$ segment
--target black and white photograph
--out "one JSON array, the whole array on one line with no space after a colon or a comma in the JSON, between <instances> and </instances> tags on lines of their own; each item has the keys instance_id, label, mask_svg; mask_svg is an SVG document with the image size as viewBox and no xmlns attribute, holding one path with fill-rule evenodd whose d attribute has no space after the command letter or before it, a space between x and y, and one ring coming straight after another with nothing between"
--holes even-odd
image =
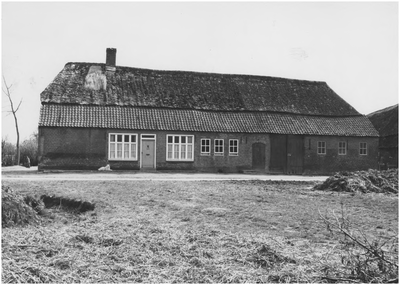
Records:
<instances>
[{"instance_id":1,"label":"black and white photograph","mask_svg":"<svg viewBox=\"0 0 400 285\"><path fill-rule=\"evenodd\" d=\"M398 185L399 1L352 2L186 1L151 1L91 2L69 1L29 2L1 1L2 62L2 159L1 174L2 202L1 283L99 284L104 283L209 283L322 283L327 284L398 283Z\"/></svg>"}]
</instances>

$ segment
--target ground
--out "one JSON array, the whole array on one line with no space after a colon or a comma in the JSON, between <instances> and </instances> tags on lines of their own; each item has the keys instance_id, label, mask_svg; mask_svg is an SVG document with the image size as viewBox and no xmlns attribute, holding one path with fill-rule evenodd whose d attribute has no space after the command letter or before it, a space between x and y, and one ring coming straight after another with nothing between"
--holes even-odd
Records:
<instances>
[{"instance_id":1,"label":"ground","mask_svg":"<svg viewBox=\"0 0 400 285\"><path fill-rule=\"evenodd\" d=\"M24 174L20 172L12 174L3 172L3 184L7 184L20 194L37 196L48 194L95 202L96 209L79 215L58 208L52 210L50 218L46 218L42 224L23 227L5 228L2 232L2 282L25 283L40 282L65 283L120 283L131 282L168 283L269 282L325 282L324 277L332 275L335 267L340 267L341 245L337 236L332 237L319 215L338 215L343 211L350 217L356 227L372 238L397 235L398 229L398 199L396 195L377 194L339 193L311 190L320 177L302 178L309 181L271 181L270 177L253 175L259 180L202 180L195 174L186 174L190 179L183 180L181 175L163 173L167 178L159 181L160 175L150 173L152 180L143 178L148 174L104 173L102 178L96 173L65 173Z\"/></svg>"}]
</instances>

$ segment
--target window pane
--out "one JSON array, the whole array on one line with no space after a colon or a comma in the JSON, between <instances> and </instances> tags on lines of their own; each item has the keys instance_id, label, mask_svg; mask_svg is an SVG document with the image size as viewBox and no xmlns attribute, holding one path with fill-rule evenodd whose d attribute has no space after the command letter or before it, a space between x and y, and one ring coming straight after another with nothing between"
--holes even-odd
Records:
<instances>
[{"instance_id":1,"label":"window pane","mask_svg":"<svg viewBox=\"0 0 400 285\"><path fill-rule=\"evenodd\" d=\"M186 143L186 136L182 136L181 139L181 143Z\"/></svg>"},{"instance_id":2,"label":"window pane","mask_svg":"<svg viewBox=\"0 0 400 285\"><path fill-rule=\"evenodd\" d=\"M136 159L136 143L132 144L131 145L131 157L132 159ZM133 135L132 137L134 137Z\"/></svg>"},{"instance_id":3,"label":"window pane","mask_svg":"<svg viewBox=\"0 0 400 285\"><path fill-rule=\"evenodd\" d=\"M117 142L122 142L122 135L117 135Z\"/></svg>"},{"instance_id":4,"label":"window pane","mask_svg":"<svg viewBox=\"0 0 400 285\"><path fill-rule=\"evenodd\" d=\"M115 142L115 135L110 135L110 142Z\"/></svg>"},{"instance_id":5,"label":"window pane","mask_svg":"<svg viewBox=\"0 0 400 285\"><path fill-rule=\"evenodd\" d=\"M174 159L179 159L179 145L174 145Z\"/></svg>"},{"instance_id":6,"label":"window pane","mask_svg":"<svg viewBox=\"0 0 400 285\"><path fill-rule=\"evenodd\" d=\"M110 143L110 158L115 158L115 143Z\"/></svg>"},{"instance_id":7,"label":"window pane","mask_svg":"<svg viewBox=\"0 0 400 285\"><path fill-rule=\"evenodd\" d=\"M173 141L173 140L172 136L168 136L168 143L172 143Z\"/></svg>"},{"instance_id":8,"label":"window pane","mask_svg":"<svg viewBox=\"0 0 400 285\"><path fill-rule=\"evenodd\" d=\"M129 144L124 144L124 159L129 159ZM128 137L129 139L129 136Z\"/></svg>"},{"instance_id":9,"label":"window pane","mask_svg":"<svg viewBox=\"0 0 400 285\"><path fill-rule=\"evenodd\" d=\"M186 147L187 146L183 145L181 147L181 157L179 158L183 159L186 159Z\"/></svg>"},{"instance_id":10,"label":"window pane","mask_svg":"<svg viewBox=\"0 0 400 285\"><path fill-rule=\"evenodd\" d=\"M129 142L129 135L124 135L124 142Z\"/></svg>"},{"instance_id":11,"label":"window pane","mask_svg":"<svg viewBox=\"0 0 400 285\"><path fill-rule=\"evenodd\" d=\"M167 149L167 155L168 159L172 159L172 144L168 144Z\"/></svg>"},{"instance_id":12,"label":"window pane","mask_svg":"<svg viewBox=\"0 0 400 285\"><path fill-rule=\"evenodd\" d=\"M174 143L179 143L179 136L174 136Z\"/></svg>"},{"instance_id":13,"label":"window pane","mask_svg":"<svg viewBox=\"0 0 400 285\"><path fill-rule=\"evenodd\" d=\"M192 136L188 136L188 143L192 143L193 136L192 138Z\"/></svg>"},{"instance_id":14,"label":"window pane","mask_svg":"<svg viewBox=\"0 0 400 285\"><path fill-rule=\"evenodd\" d=\"M117 146L117 158L122 158L122 143L118 143ZM121 137L122 139L122 136Z\"/></svg>"},{"instance_id":15,"label":"window pane","mask_svg":"<svg viewBox=\"0 0 400 285\"><path fill-rule=\"evenodd\" d=\"M131 142L135 142L134 143L136 142L136 136L135 135L131 135Z\"/></svg>"},{"instance_id":16,"label":"window pane","mask_svg":"<svg viewBox=\"0 0 400 285\"><path fill-rule=\"evenodd\" d=\"M192 159L192 145L188 145L187 156L188 159Z\"/></svg>"}]
</instances>

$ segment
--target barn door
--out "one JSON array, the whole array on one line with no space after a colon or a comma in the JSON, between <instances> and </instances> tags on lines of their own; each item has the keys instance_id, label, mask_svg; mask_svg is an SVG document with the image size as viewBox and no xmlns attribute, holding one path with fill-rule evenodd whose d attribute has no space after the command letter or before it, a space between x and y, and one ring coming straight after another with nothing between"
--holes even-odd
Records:
<instances>
[{"instance_id":1,"label":"barn door","mask_svg":"<svg viewBox=\"0 0 400 285\"><path fill-rule=\"evenodd\" d=\"M271 147L270 172L274 172L292 174L302 174L303 170L303 160L304 154L303 137L296 135L282 135L270 134Z\"/></svg>"},{"instance_id":2,"label":"barn door","mask_svg":"<svg viewBox=\"0 0 400 285\"><path fill-rule=\"evenodd\" d=\"M263 143L254 143L252 146L252 168L255 169L265 169L265 144Z\"/></svg>"},{"instance_id":3,"label":"barn door","mask_svg":"<svg viewBox=\"0 0 400 285\"><path fill-rule=\"evenodd\" d=\"M286 173L287 169L287 136L285 135L278 135L272 134L270 135L271 147L270 169L270 172Z\"/></svg>"},{"instance_id":4,"label":"barn door","mask_svg":"<svg viewBox=\"0 0 400 285\"><path fill-rule=\"evenodd\" d=\"M304 147L304 143L303 138L302 136L294 135L288 135L287 144L287 173L290 174L302 174L303 172L303 167Z\"/></svg>"}]
</instances>

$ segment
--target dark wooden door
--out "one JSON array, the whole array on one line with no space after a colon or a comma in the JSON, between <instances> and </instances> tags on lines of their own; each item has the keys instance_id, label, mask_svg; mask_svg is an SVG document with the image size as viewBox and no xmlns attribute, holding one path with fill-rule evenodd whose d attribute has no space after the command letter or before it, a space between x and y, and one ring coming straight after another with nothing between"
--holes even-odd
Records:
<instances>
[{"instance_id":1,"label":"dark wooden door","mask_svg":"<svg viewBox=\"0 0 400 285\"><path fill-rule=\"evenodd\" d=\"M296 135L288 135L287 144L287 173L292 174L302 174L303 172L304 147L304 139L302 136Z\"/></svg>"},{"instance_id":2,"label":"dark wooden door","mask_svg":"<svg viewBox=\"0 0 400 285\"><path fill-rule=\"evenodd\" d=\"M270 137L271 149L270 168L270 172L286 173L287 169L287 135L281 135L271 134Z\"/></svg>"},{"instance_id":3,"label":"dark wooden door","mask_svg":"<svg viewBox=\"0 0 400 285\"><path fill-rule=\"evenodd\" d=\"M277 135L273 134L270 136L271 148L270 172L275 172L291 174L302 174L303 170L304 150L304 140L303 136L295 135Z\"/></svg>"},{"instance_id":4,"label":"dark wooden door","mask_svg":"<svg viewBox=\"0 0 400 285\"><path fill-rule=\"evenodd\" d=\"M263 143L254 143L252 146L252 168L262 170L260 169L265 169L265 144Z\"/></svg>"}]
</instances>

